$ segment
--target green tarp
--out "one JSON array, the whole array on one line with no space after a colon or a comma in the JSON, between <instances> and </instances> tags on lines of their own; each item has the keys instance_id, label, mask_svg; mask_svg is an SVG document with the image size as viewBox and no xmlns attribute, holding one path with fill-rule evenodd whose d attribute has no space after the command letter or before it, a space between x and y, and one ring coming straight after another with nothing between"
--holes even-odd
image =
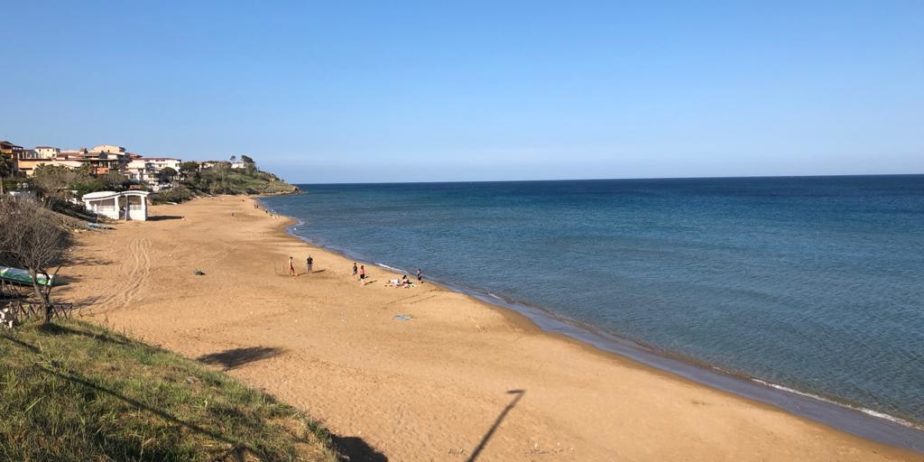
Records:
<instances>
[{"instance_id":1,"label":"green tarp","mask_svg":"<svg viewBox=\"0 0 924 462\"><path fill-rule=\"evenodd\" d=\"M31 285L33 281L32 278L26 270L15 268L0 266L0 279L13 283L20 284ZM37 278L39 284L45 286L50 285L48 279L43 275L38 275ZM52 279L51 284L55 283Z\"/></svg>"}]
</instances>

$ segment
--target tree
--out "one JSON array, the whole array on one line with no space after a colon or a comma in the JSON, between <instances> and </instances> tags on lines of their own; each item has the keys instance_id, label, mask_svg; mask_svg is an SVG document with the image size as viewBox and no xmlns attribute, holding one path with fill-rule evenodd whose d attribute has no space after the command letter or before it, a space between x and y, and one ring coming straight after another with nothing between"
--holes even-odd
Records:
<instances>
[{"instance_id":1,"label":"tree","mask_svg":"<svg viewBox=\"0 0 924 462\"><path fill-rule=\"evenodd\" d=\"M0 197L0 238L0 261L9 265L26 269L31 277L33 290L44 310L44 323L50 322L54 312L51 294L53 283L41 284L38 275L44 276L46 281L53 281L73 244L72 236L54 215L34 200L26 197Z\"/></svg>"},{"instance_id":2,"label":"tree","mask_svg":"<svg viewBox=\"0 0 924 462\"><path fill-rule=\"evenodd\" d=\"M97 177L102 181L104 189L109 190L120 190L125 189L126 185L130 181L128 177L115 170L111 170L104 175Z\"/></svg>"},{"instance_id":3,"label":"tree","mask_svg":"<svg viewBox=\"0 0 924 462\"><path fill-rule=\"evenodd\" d=\"M237 160L237 156L236 155L232 155L230 158L230 162L233 164Z\"/></svg>"},{"instance_id":4,"label":"tree","mask_svg":"<svg viewBox=\"0 0 924 462\"><path fill-rule=\"evenodd\" d=\"M55 165L40 165L34 170L33 182L36 187L44 198L47 205L53 201L66 201L70 195L70 191L74 189L76 184L88 182L91 178L88 168L80 169L73 169L65 166Z\"/></svg>"},{"instance_id":5,"label":"tree","mask_svg":"<svg viewBox=\"0 0 924 462\"><path fill-rule=\"evenodd\" d=\"M167 184L172 183L174 179L178 174L176 170L170 167L166 167L162 169L157 173L158 182L162 184Z\"/></svg>"},{"instance_id":6,"label":"tree","mask_svg":"<svg viewBox=\"0 0 924 462\"><path fill-rule=\"evenodd\" d=\"M179 166L180 173L184 178L188 178L194 174L199 171L200 165L198 162L192 161L181 162Z\"/></svg>"},{"instance_id":7,"label":"tree","mask_svg":"<svg viewBox=\"0 0 924 462\"><path fill-rule=\"evenodd\" d=\"M12 175L14 170L14 164L12 159L0 154L0 184L3 178L8 177ZM0 192L2 192L2 186L0 186Z\"/></svg>"},{"instance_id":8,"label":"tree","mask_svg":"<svg viewBox=\"0 0 924 462\"><path fill-rule=\"evenodd\" d=\"M244 168L247 175L252 176L256 173L256 165L253 159L246 155L241 155L240 159L244 164Z\"/></svg>"}]
</instances>

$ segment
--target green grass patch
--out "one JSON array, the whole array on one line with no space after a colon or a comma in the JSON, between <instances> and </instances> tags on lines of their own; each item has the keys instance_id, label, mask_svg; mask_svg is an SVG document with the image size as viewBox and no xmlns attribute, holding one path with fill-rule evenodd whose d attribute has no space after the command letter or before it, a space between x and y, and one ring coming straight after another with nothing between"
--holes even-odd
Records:
<instances>
[{"instance_id":1,"label":"green grass patch","mask_svg":"<svg viewBox=\"0 0 924 462\"><path fill-rule=\"evenodd\" d=\"M0 331L0 460L35 461L186 461L190 460L337 461L329 433L298 411L266 394L246 387L229 377L172 353L137 342L94 325L77 321L60 321L48 326L22 326L17 331Z\"/></svg>"}]
</instances>

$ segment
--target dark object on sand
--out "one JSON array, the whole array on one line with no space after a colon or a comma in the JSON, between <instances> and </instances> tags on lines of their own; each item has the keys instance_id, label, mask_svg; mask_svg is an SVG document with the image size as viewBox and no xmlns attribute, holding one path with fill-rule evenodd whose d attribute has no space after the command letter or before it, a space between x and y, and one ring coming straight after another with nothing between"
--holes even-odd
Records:
<instances>
[{"instance_id":1,"label":"dark object on sand","mask_svg":"<svg viewBox=\"0 0 924 462\"><path fill-rule=\"evenodd\" d=\"M206 273L198 269L197 268L194 272L194 275L199 276L204 276L205 274Z\"/></svg>"}]
</instances>

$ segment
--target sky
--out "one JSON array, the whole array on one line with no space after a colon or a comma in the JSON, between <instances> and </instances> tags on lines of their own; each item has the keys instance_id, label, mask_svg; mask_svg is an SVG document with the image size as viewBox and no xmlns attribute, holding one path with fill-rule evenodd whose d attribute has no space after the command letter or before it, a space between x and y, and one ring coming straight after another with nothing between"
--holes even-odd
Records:
<instances>
[{"instance_id":1,"label":"sky","mask_svg":"<svg viewBox=\"0 0 924 462\"><path fill-rule=\"evenodd\" d=\"M0 0L4 31L0 45L0 137L28 147L47 145L69 148L114 143L142 155L204 160L248 154L262 167L296 183L447 181L901 173L924 173L924 1L798 1L634 2L526 1L406 2L211 1L55 2Z\"/></svg>"}]
</instances>

